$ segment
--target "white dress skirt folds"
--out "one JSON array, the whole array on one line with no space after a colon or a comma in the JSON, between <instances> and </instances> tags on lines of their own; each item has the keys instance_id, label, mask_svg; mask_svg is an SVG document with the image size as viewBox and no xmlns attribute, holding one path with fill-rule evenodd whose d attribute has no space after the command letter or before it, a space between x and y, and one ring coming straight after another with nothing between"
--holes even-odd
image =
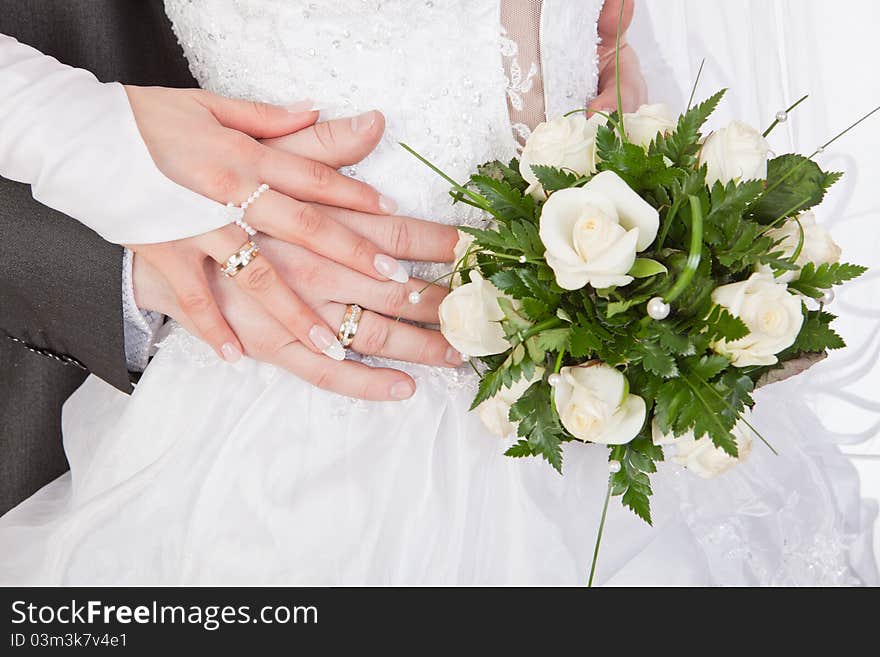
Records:
<instances>
[{"instance_id":1,"label":"white dress skirt folds","mask_svg":"<svg viewBox=\"0 0 880 657\"><path fill-rule=\"evenodd\" d=\"M0 584L545 584L584 585L587 579L607 481L607 448L567 443L563 477L539 460L505 458L506 442L490 435L469 408L477 378L467 367L454 371L394 363L414 376L419 389L410 400L399 403L355 402L315 388L278 368L246 359L231 366L174 324L130 399L92 376L64 406L64 441L72 470L0 519ZM311 97L328 118L379 108L387 115L387 134L374 154L347 171L397 199L401 213L456 224L480 221L465 205L451 206L445 183L396 145L404 140L460 180L480 162L513 157L516 145L508 110L498 2L466 2L462 0L296 2L265 0L166 1L166 7L195 74L204 87L221 94L282 103ZM870 548L871 510L861 504L855 472L836 447L825 440L796 392L810 374L758 392L755 423L781 455L756 444L747 462L708 482L669 462L653 478L653 527L611 500L596 577L597 584L746 585L825 585L875 583L878 577ZM583 105L596 93L596 23L602 1L544 0L540 15L540 67L547 114L553 117ZM415 274L429 279L440 273L436 266L416 266Z\"/></svg>"}]
</instances>

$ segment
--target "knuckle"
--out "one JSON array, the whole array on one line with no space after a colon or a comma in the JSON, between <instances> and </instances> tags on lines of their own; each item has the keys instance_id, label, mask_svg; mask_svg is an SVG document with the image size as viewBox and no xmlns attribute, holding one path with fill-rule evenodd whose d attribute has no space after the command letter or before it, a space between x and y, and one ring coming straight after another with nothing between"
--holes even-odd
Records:
<instances>
[{"instance_id":1,"label":"knuckle","mask_svg":"<svg viewBox=\"0 0 880 657\"><path fill-rule=\"evenodd\" d=\"M308 174L312 185L320 189L323 189L329 186L332 174L332 170L321 162L311 160L308 166Z\"/></svg>"},{"instance_id":2,"label":"knuckle","mask_svg":"<svg viewBox=\"0 0 880 657\"><path fill-rule=\"evenodd\" d=\"M260 121L266 122L270 120L272 117L271 107L267 104L256 101L251 101L251 109L255 117Z\"/></svg>"},{"instance_id":3,"label":"knuckle","mask_svg":"<svg viewBox=\"0 0 880 657\"><path fill-rule=\"evenodd\" d=\"M335 378L333 375L328 369L323 369L315 373L311 378L311 383L319 388L327 390L333 390Z\"/></svg>"},{"instance_id":4,"label":"knuckle","mask_svg":"<svg viewBox=\"0 0 880 657\"><path fill-rule=\"evenodd\" d=\"M323 122L316 125L314 130L316 138L322 148L326 151L335 151L337 144L337 140L330 122Z\"/></svg>"},{"instance_id":5,"label":"knuckle","mask_svg":"<svg viewBox=\"0 0 880 657\"><path fill-rule=\"evenodd\" d=\"M244 283L247 289L255 293L265 293L273 286L276 280L276 276L274 270L269 266L264 263L254 263L243 272L244 276Z\"/></svg>"},{"instance_id":6,"label":"knuckle","mask_svg":"<svg viewBox=\"0 0 880 657\"><path fill-rule=\"evenodd\" d=\"M209 309L212 305L212 300L205 294L201 292L188 292L180 295L178 301L181 308L187 315L198 315Z\"/></svg>"},{"instance_id":7,"label":"knuckle","mask_svg":"<svg viewBox=\"0 0 880 657\"><path fill-rule=\"evenodd\" d=\"M296 277L297 281L307 290L314 290L322 287L322 283L326 280L325 273L318 266L303 267Z\"/></svg>"},{"instance_id":8,"label":"knuckle","mask_svg":"<svg viewBox=\"0 0 880 657\"><path fill-rule=\"evenodd\" d=\"M416 355L418 362L426 364L434 364L442 361L442 360L435 343L430 337L426 336L421 340L417 350L417 355Z\"/></svg>"},{"instance_id":9,"label":"knuckle","mask_svg":"<svg viewBox=\"0 0 880 657\"><path fill-rule=\"evenodd\" d=\"M286 348L297 342L288 336L284 337L263 333L252 342L252 350L255 355L264 357L267 362L283 362L283 353Z\"/></svg>"},{"instance_id":10,"label":"knuckle","mask_svg":"<svg viewBox=\"0 0 880 657\"><path fill-rule=\"evenodd\" d=\"M363 399L370 399L374 397L375 393L376 386L374 382L368 381L359 384L356 394L356 397Z\"/></svg>"},{"instance_id":11,"label":"knuckle","mask_svg":"<svg viewBox=\"0 0 880 657\"><path fill-rule=\"evenodd\" d=\"M309 237L314 236L320 232L323 226L323 217L312 205L303 204L299 209L297 213L296 219L299 231L303 235Z\"/></svg>"},{"instance_id":12,"label":"knuckle","mask_svg":"<svg viewBox=\"0 0 880 657\"><path fill-rule=\"evenodd\" d=\"M368 259L372 260L375 250L373 244L367 239L362 237L355 240L352 250L352 254L355 260L358 261Z\"/></svg>"},{"instance_id":13,"label":"knuckle","mask_svg":"<svg viewBox=\"0 0 880 657\"><path fill-rule=\"evenodd\" d=\"M387 343L390 334L390 330L388 324L384 322L375 322L369 329L364 337L363 346L359 351L366 355L378 355L383 351Z\"/></svg>"},{"instance_id":14,"label":"knuckle","mask_svg":"<svg viewBox=\"0 0 880 657\"><path fill-rule=\"evenodd\" d=\"M257 142L247 135L237 131L230 131L225 139L226 157L230 160L252 159L257 150Z\"/></svg>"},{"instance_id":15,"label":"knuckle","mask_svg":"<svg viewBox=\"0 0 880 657\"><path fill-rule=\"evenodd\" d=\"M410 229L406 221L401 220L399 221L390 222L389 235L390 246L396 256L404 255L410 251L411 236Z\"/></svg>"},{"instance_id":16,"label":"knuckle","mask_svg":"<svg viewBox=\"0 0 880 657\"><path fill-rule=\"evenodd\" d=\"M398 312L408 301L409 292L405 286L397 283L389 283L385 301L387 310L391 312Z\"/></svg>"},{"instance_id":17,"label":"knuckle","mask_svg":"<svg viewBox=\"0 0 880 657\"><path fill-rule=\"evenodd\" d=\"M240 180L238 174L232 169L228 167L217 167L207 171L205 175L205 184L207 195L217 200L224 200L235 201L240 187Z\"/></svg>"}]
</instances>

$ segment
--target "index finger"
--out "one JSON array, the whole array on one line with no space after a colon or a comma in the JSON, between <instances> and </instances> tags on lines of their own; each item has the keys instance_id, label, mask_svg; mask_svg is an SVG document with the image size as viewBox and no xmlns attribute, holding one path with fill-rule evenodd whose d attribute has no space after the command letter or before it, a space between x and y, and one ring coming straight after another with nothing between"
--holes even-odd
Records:
<instances>
[{"instance_id":1,"label":"index finger","mask_svg":"<svg viewBox=\"0 0 880 657\"><path fill-rule=\"evenodd\" d=\"M334 362L318 356L297 342L292 342L275 352L272 362L317 387L350 397L375 401L402 401L412 396L415 391L415 381L405 373L387 368L372 368L361 363L348 360L340 362Z\"/></svg>"},{"instance_id":2,"label":"index finger","mask_svg":"<svg viewBox=\"0 0 880 657\"><path fill-rule=\"evenodd\" d=\"M295 199L349 208L373 214L389 214L397 208L395 203L365 183L345 176L326 164L266 146L260 145L260 154L258 160L258 177L271 188Z\"/></svg>"},{"instance_id":3,"label":"index finger","mask_svg":"<svg viewBox=\"0 0 880 657\"><path fill-rule=\"evenodd\" d=\"M459 237L457 229L447 225L406 216L391 215L379 217L337 207L314 204L323 213L354 232L364 237L388 254L400 259L427 262L450 263L454 260L454 249Z\"/></svg>"}]
</instances>

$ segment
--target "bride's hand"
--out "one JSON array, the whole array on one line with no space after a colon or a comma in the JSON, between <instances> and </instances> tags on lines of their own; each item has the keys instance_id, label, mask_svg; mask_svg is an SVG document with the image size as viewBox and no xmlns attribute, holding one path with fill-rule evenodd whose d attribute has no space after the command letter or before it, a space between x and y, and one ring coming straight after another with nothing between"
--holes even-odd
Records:
<instances>
[{"instance_id":1,"label":"bride's hand","mask_svg":"<svg viewBox=\"0 0 880 657\"><path fill-rule=\"evenodd\" d=\"M342 207L375 215L389 215L397 206L366 184L339 174L334 167L349 156L329 142L332 166L294 151L260 143L257 138L275 138L314 125L318 112L226 99L201 90L125 87L139 128L158 168L173 181L219 202L239 204L264 183L271 187L248 209L245 220L259 231L307 248L376 280L407 281L408 273L395 258L381 251L369 240L331 217L312 203ZM218 308L210 292L203 268L207 259L222 264L249 239L239 227L232 225L191 238L150 245L130 245L133 250L163 273L175 291L178 302L196 332L224 358L234 362L241 354L243 348ZM343 355L336 338L319 316L281 281L268 259L257 257L234 281L312 350L339 359ZM346 120L347 131L337 125L336 132L347 132L346 139L359 145L360 159L375 146L384 129L384 117L377 111ZM311 134L325 138L334 136L324 128Z\"/></svg>"},{"instance_id":2,"label":"bride's hand","mask_svg":"<svg viewBox=\"0 0 880 657\"><path fill-rule=\"evenodd\" d=\"M621 0L606 0L601 12L597 28L601 41L598 48L599 66L598 94L590 104L590 111L612 112L617 108L616 69L616 39ZM625 2L623 18L621 25L620 73L622 112L633 112L647 101L647 85L642 75L638 58L632 47L628 44L625 34L632 21L634 9L634 2Z\"/></svg>"}]
</instances>

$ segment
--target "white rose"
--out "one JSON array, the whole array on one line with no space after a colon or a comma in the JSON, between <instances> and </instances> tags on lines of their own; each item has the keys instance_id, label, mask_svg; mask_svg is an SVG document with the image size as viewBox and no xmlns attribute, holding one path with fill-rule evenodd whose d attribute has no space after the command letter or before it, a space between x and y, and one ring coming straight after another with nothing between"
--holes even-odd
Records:
<instances>
[{"instance_id":1,"label":"white rose","mask_svg":"<svg viewBox=\"0 0 880 657\"><path fill-rule=\"evenodd\" d=\"M816 265L839 262L842 251L832 238L829 232L824 226L817 224L814 212L804 212L798 218L798 222L791 218L781 226L767 231L766 235L775 241L782 240L777 248L782 250L785 258L789 258L794 254L800 239L799 221L803 229L803 244L799 255L795 262L799 269L786 271L775 279L781 282L787 282L797 279L799 271L806 263L811 262ZM758 271L768 273L772 271L768 265L760 265Z\"/></svg>"},{"instance_id":2,"label":"white rose","mask_svg":"<svg viewBox=\"0 0 880 657\"><path fill-rule=\"evenodd\" d=\"M771 365L777 362L776 354L792 345L800 331L803 320L800 299L789 293L785 284L775 281L771 275L755 272L748 280L719 287L712 292L712 301L722 306L745 323L751 333L730 343L723 340L713 343L712 347L715 351L728 357L735 367L744 367L754 365Z\"/></svg>"},{"instance_id":3,"label":"white rose","mask_svg":"<svg viewBox=\"0 0 880 657\"><path fill-rule=\"evenodd\" d=\"M514 383L511 387L503 387L492 397L481 403L476 410L482 422L490 432L500 437L507 437L516 434L517 425L510 421L509 416L511 406L521 397L531 385L543 377L544 369L538 367L531 378L523 378Z\"/></svg>"},{"instance_id":4,"label":"white rose","mask_svg":"<svg viewBox=\"0 0 880 657\"><path fill-rule=\"evenodd\" d=\"M555 404L563 426L577 439L604 444L625 444L634 438L642 428L646 414L646 406L643 398L629 393L628 383L622 373L615 368L604 363L595 362L573 367L564 367L560 372L560 379L553 389Z\"/></svg>"},{"instance_id":5,"label":"white rose","mask_svg":"<svg viewBox=\"0 0 880 657\"><path fill-rule=\"evenodd\" d=\"M757 130L739 121L734 121L726 127L710 135L702 147L699 158L699 165L707 164L707 182L710 186L719 180L723 185L733 180L766 179L768 154L770 150L769 144Z\"/></svg>"},{"instance_id":6,"label":"white rose","mask_svg":"<svg viewBox=\"0 0 880 657\"><path fill-rule=\"evenodd\" d=\"M668 107L664 104L652 104L640 106L635 113L624 113L624 125L627 138L633 143L646 147L651 143L658 134L667 134L676 128L676 121L672 116Z\"/></svg>"},{"instance_id":7,"label":"white rose","mask_svg":"<svg viewBox=\"0 0 880 657\"><path fill-rule=\"evenodd\" d=\"M463 354L470 356L482 356L500 353L510 348L510 344L505 337L500 321L505 317L498 303L498 298L504 295L493 285L484 279L473 269L470 273L470 282L459 287L448 294L440 304L439 313L441 332L450 344Z\"/></svg>"},{"instance_id":8,"label":"white rose","mask_svg":"<svg viewBox=\"0 0 880 657\"><path fill-rule=\"evenodd\" d=\"M734 426L731 432L737 446L738 456L734 457L714 445L710 438L705 435L695 440L693 430L677 437L671 432L665 435L660 432L656 420L652 422L652 439L654 444L665 446L666 456L671 456L672 461L703 478L711 478L721 474L747 458L751 451L753 442L752 431L742 418ZM743 408L742 417L750 422L750 413L748 408Z\"/></svg>"},{"instance_id":9,"label":"white rose","mask_svg":"<svg viewBox=\"0 0 880 657\"><path fill-rule=\"evenodd\" d=\"M468 254L469 249L473 246L474 240L474 236L459 230L458 233L459 238L454 248L454 266L464 269L465 268L473 267L477 261L476 254L472 252ZM462 284L461 274L456 273L451 281L454 288Z\"/></svg>"},{"instance_id":10,"label":"white rose","mask_svg":"<svg viewBox=\"0 0 880 657\"><path fill-rule=\"evenodd\" d=\"M570 290L579 289L588 284L596 288L627 285L633 278L627 275L634 262L636 252L646 249L656 237L659 224L659 213L636 193L614 172L606 171L596 175L582 187L560 190L552 194L543 207L540 220L539 235L546 249L545 260L554 271L557 282L562 288Z\"/></svg>"},{"instance_id":11,"label":"white rose","mask_svg":"<svg viewBox=\"0 0 880 657\"><path fill-rule=\"evenodd\" d=\"M581 175L596 172L596 134L599 126L605 124L605 119L596 114L588 120L581 112L567 117L563 116L548 122L540 123L534 130L527 140L520 157L520 173L530 185L527 191L531 193L538 192L542 194L538 179L530 165L542 165L571 170Z\"/></svg>"}]
</instances>

